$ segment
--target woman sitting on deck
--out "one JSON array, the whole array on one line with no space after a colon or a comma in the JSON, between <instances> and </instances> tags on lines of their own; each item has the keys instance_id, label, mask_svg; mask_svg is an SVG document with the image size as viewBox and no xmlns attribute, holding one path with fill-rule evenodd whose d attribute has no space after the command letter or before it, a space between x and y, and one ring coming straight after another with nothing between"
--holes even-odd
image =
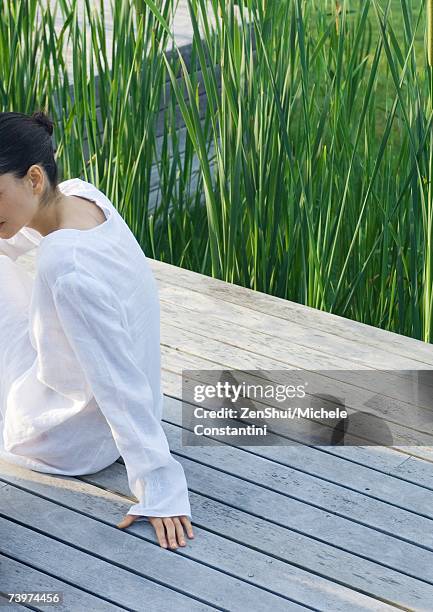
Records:
<instances>
[{"instance_id":1,"label":"woman sitting on deck","mask_svg":"<svg viewBox=\"0 0 433 612\"><path fill-rule=\"evenodd\" d=\"M164 395L161 391L159 298L156 283L145 255L128 226L110 200L92 184L75 177L59 183L52 141L53 123L42 111L29 115L4 111L0 116L0 314L0 456L7 461L38 471L72 476L98 472L123 456L131 490L138 500L117 527L127 527L136 520L147 520L153 525L161 547L185 545L183 527L193 537L188 489L183 467L171 454L161 422ZM34 279L16 260L18 256L38 246L36 275Z\"/></svg>"}]
</instances>

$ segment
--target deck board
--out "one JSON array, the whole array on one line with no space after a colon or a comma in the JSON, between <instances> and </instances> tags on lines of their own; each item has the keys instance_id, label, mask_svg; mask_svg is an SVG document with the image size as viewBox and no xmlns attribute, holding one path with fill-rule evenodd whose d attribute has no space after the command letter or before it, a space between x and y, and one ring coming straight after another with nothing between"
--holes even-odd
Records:
<instances>
[{"instance_id":1,"label":"deck board","mask_svg":"<svg viewBox=\"0 0 433 612\"><path fill-rule=\"evenodd\" d=\"M11 487L5 487L2 491L1 505L2 513L14 506L20 506L20 512L14 511L24 525L1 518L2 545L14 559L35 566L41 571L55 576L81 590L101 599L101 610L105 604L115 604L127 609L139 609L145 602L151 610L164 611L170 606L182 610L207 610L201 603L196 607L195 601L176 590L170 589L159 581L150 580L145 576L149 563L156 564L156 554L143 554L152 547L140 546L141 556L134 555L134 542L130 547L130 551L125 550L125 539L122 545L111 532L116 531L107 527L105 533L102 525L95 520L73 512L42 498L36 498ZM103 543L110 544L111 555L106 560L98 554ZM75 598L69 598L66 609L74 610ZM146 565L140 565L138 571L133 566L140 561ZM46 526L41 533L41 522Z\"/></svg>"},{"instance_id":2,"label":"deck board","mask_svg":"<svg viewBox=\"0 0 433 612\"><path fill-rule=\"evenodd\" d=\"M161 307L161 363L164 395L163 427L173 454L183 465L188 482L196 538L175 551L160 549L151 524L137 522L125 531L114 528L133 500L122 458L96 474L68 477L33 472L4 462L0 463L0 540L6 577L29 565L39 584L67 584L69 597L94 597L85 608L97 610L100 602L129 609L143 609L137 602L152 597L151 610L158 610L162 602L173 601L177 609L332 610L433 610L433 450L428 446L325 446L300 444L290 429L274 435L275 445L238 447L216 441L210 446L188 446L182 443L182 433L189 428L186 409L182 415L182 369L234 369L283 370L287 368L352 370L356 385L356 370L387 369L394 384L389 393L402 409L388 417L398 419L402 441L410 441L414 422L418 433L430 408L413 406L405 393L405 369L433 369L433 346L426 343L208 277L148 258L158 284ZM34 275L34 251L19 260ZM431 383L427 378L423 388L427 399ZM98 571L98 581L88 579L91 572Z\"/></svg>"},{"instance_id":3,"label":"deck board","mask_svg":"<svg viewBox=\"0 0 433 612\"><path fill-rule=\"evenodd\" d=\"M66 481L76 480L78 484L92 480L90 476L66 479L45 474L26 475L27 470L6 467L4 463L8 482L25 488L26 492L10 485L3 487L0 502L0 513L14 510L14 519L34 529L34 546L39 555L37 560L31 549L27 554L9 525L1 527L3 545L8 547L9 554L19 557L25 553L27 562L40 563L46 571L52 571L57 557L48 551L49 542L39 542L41 530L51 539L62 540L62 546L55 544L65 559L69 553L75 585L80 582L87 588L94 582L94 573L89 577L89 568L94 562L98 567L98 584L93 587L105 594L104 570L108 575L112 595L125 591L127 600L121 603L129 608L142 609L145 602L151 610L167 609L171 603L178 609L195 610L194 601L201 602L199 609L207 609L208 605L226 609L233 605L245 604L265 612L270 609L287 610L287 600L224 573L208 564L193 562L186 550L170 556L174 551L160 549L152 527L143 523L135 525L126 532L116 529L114 523L115 515L106 504L92 503L100 490L99 486L74 487L73 482L67 488ZM123 482L123 490L127 485L125 470L119 463L110 469L117 469ZM50 500L41 497L51 481L53 490ZM63 486L55 486L56 482L64 480ZM110 483L104 483L104 488L113 488ZM304 609L292 603L294 609ZM104 560L103 566L99 567L100 559ZM59 577L64 568L59 568ZM88 554L83 558L83 550ZM121 573L116 575L120 566ZM41 550L47 551L41 556Z\"/></svg>"},{"instance_id":4,"label":"deck board","mask_svg":"<svg viewBox=\"0 0 433 612\"><path fill-rule=\"evenodd\" d=\"M29 565L21 563L15 559L4 556L0 556L1 583L3 592L16 592L18 584L21 592L32 592L37 591L62 593L63 601L50 606L57 612L71 612L70 601L74 602L75 609L113 612L126 610L122 606L115 605L104 599L99 598L66 582L60 580L47 573L35 569ZM15 604L1 601L0 606L4 605L3 612L20 611L29 609L23 605ZM12 524L11 532L17 535L16 526ZM8 524L0 523L0 529L4 529ZM34 601L31 605L35 605Z\"/></svg>"},{"instance_id":5,"label":"deck board","mask_svg":"<svg viewBox=\"0 0 433 612\"><path fill-rule=\"evenodd\" d=\"M224 332L219 329L219 339L210 337L214 330L206 335L195 333L192 312L190 310L185 312L185 321L188 321L188 330L173 325L173 319L166 316L165 320L170 322L165 325L161 335L161 343L166 346L169 342L182 357L183 369L239 369L250 370L254 369L273 370L272 374L267 372L262 376L248 376L248 382L264 384L269 381L287 384L287 375L284 368L293 368L293 364L284 364L281 360L277 361L249 350L245 351L228 342L223 342ZM369 412L374 414L392 427L396 448L402 452L428 458L432 456L431 446L433 442L431 422L433 411L422 407L414 409L413 405L401 403L391 398L383 397L386 402L385 408L370 407ZM290 423L290 430L295 438L296 432L305 441L308 436L302 422L298 422L295 427ZM332 382L321 376L308 373L308 382L323 380L333 389ZM346 437L354 442L367 444L367 438L351 434ZM363 406L350 403L345 407L350 415ZM212 382L214 377L206 377L201 372L199 380ZM339 390L343 387L338 371L334 371L337 377ZM272 404L256 401L256 408ZM241 328L237 325L237 331L231 331L239 337ZM291 372L290 381L295 383L295 375ZM356 396L357 392L356 387L349 397ZM283 420L279 425L280 430L286 425ZM212 317L205 318L211 327ZM373 441L380 442L380 437L372 437ZM164 317L164 307L161 307L161 316ZM317 432L325 427L317 425ZM300 371L299 376L301 380L305 380ZM414 446L422 442L424 446Z\"/></svg>"}]
</instances>

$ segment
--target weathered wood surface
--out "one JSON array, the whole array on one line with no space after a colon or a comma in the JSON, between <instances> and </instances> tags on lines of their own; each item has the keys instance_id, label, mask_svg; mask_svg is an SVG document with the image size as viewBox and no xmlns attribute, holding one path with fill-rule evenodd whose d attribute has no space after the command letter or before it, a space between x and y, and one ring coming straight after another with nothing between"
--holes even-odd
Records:
<instances>
[{"instance_id":1,"label":"weathered wood surface","mask_svg":"<svg viewBox=\"0 0 433 612\"><path fill-rule=\"evenodd\" d=\"M0 466L0 537L5 580L19 582L20 571L31 566L35 583L53 591L59 582L69 601L82 602L89 609L143 609L144 602L152 602L146 609L158 610L172 601L176 609L285 610L433 610L433 451L427 446L326 446L300 444L289 430L273 437L273 446L235 446L215 442L213 446L185 446L181 436L189 424L182 411L182 369L240 369L283 370L287 368L351 370L388 369L395 400L405 398L405 369L433 369L433 346L422 342L150 259L159 290L161 309L161 346L164 401L163 426L173 454L184 466L189 488L196 539L175 551L161 549L150 525L140 521L123 532L114 528L132 501L122 457L100 473L71 478L33 472L3 462ZM391 412L387 418L398 418L402 439L413 426L403 410L397 415ZM34 275L34 251L18 260ZM421 410L412 414L421 428Z\"/></svg>"}]
</instances>

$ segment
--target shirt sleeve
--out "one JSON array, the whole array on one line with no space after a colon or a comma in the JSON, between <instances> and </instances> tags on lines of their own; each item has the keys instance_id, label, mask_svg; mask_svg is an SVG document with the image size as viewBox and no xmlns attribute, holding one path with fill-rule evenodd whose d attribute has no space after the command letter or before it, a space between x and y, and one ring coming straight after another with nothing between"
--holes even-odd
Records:
<instances>
[{"instance_id":1,"label":"shirt sleeve","mask_svg":"<svg viewBox=\"0 0 433 612\"><path fill-rule=\"evenodd\" d=\"M143 516L140 520L148 520L147 516L176 516L185 515L192 519L185 474L182 465L171 455L166 437L156 409L159 399L154 397L147 375L134 359L132 341L128 328L122 321L121 304L109 286L85 272L74 270L59 277L53 287L53 296L59 319L70 344L87 377L96 400L110 428L116 445L125 463L130 489L139 501L129 509L128 514ZM143 338L136 341L147 341Z\"/></svg>"},{"instance_id":2,"label":"shirt sleeve","mask_svg":"<svg viewBox=\"0 0 433 612\"><path fill-rule=\"evenodd\" d=\"M13 260L15 260L21 255L39 246L42 235L32 228L22 227L13 237L6 239L0 239L0 254L6 255Z\"/></svg>"}]
</instances>

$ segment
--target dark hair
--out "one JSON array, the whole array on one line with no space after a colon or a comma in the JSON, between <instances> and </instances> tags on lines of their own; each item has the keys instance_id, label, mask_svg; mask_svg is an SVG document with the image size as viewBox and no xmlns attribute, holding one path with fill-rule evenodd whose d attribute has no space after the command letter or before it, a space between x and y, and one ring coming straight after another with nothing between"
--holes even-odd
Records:
<instances>
[{"instance_id":1,"label":"dark hair","mask_svg":"<svg viewBox=\"0 0 433 612\"><path fill-rule=\"evenodd\" d=\"M43 110L39 110L30 115L18 112L0 112L0 174L12 173L17 178L23 178L32 164L40 164L46 172L52 189L56 189L58 181L58 168L54 157L55 151L52 140L53 128L54 124Z\"/></svg>"}]
</instances>

